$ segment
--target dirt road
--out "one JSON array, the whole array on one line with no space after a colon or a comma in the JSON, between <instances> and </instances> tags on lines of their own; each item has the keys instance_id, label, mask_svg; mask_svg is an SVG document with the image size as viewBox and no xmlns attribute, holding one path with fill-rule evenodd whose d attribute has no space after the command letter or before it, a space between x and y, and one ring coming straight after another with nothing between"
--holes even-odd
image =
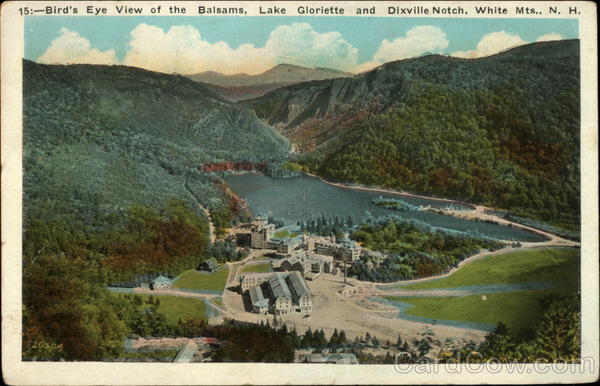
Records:
<instances>
[{"instance_id":1,"label":"dirt road","mask_svg":"<svg viewBox=\"0 0 600 386\"><path fill-rule=\"evenodd\" d=\"M303 334L309 327L313 330L322 328L327 335L332 334L335 328L344 330L347 336L351 339L357 336L365 336L367 332L381 340L396 340L400 333L404 338L414 336L429 327L439 339L454 337L469 339L477 342L483 340L486 332L482 331L396 319L397 309L379 304L374 304L366 308L354 299L346 300L339 295L339 290L344 287L343 277L326 274L322 274L318 280L307 282L313 294L313 311L308 318L300 314L290 314L277 317L279 323L286 323L288 328L295 327L299 334ZM243 306L240 295L232 292L228 296L227 291L224 295L224 302L230 307L224 316L237 320L256 323L263 321L273 322L274 315L261 315L245 312Z\"/></svg>"},{"instance_id":2,"label":"dirt road","mask_svg":"<svg viewBox=\"0 0 600 386\"><path fill-rule=\"evenodd\" d=\"M322 329L329 335L335 328L344 330L349 337L364 336L367 332L380 338L394 340L401 334L405 337L411 337L427 328L431 329L439 339L454 337L472 340L476 342L483 340L485 331L412 321L394 318L398 312L396 308L369 301L369 297L379 295L384 292L379 290L370 282L362 282L353 278L348 279L349 285L369 287L363 292L344 297L339 294L344 287L343 277L323 274L316 280L307 282L313 294L313 311L309 318L299 314L278 316L277 319L296 329L301 335L307 329ZM578 243L535 228L515 223L486 212L489 208L482 205L475 205L458 201L417 195L385 189L354 187L330 182L315 176L328 184L342 188L378 192L386 194L417 197L470 206L474 210L466 211L443 210L445 214L465 219L493 221L501 225L516 227L542 235L547 239L541 242L520 242L521 246L515 248L508 246L495 251L482 250L461 262L448 273L426 278L390 283L377 283L377 286L391 286L428 281L449 276L465 265L484 258L516 251L549 247L579 247ZM254 250L242 261L228 263L229 271L226 288L223 292L223 303L222 316L237 320L257 323L261 321L272 321L275 316L254 314L245 311L241 295L229 289L238 287L241 268L249 262L257 265L259 260L251 261L271 250ZM455 296L460 295L457 291L435 290L439 292L420 293L416 291L410 291L411 295L432 296ZM217 295L193 294L179 291L165 290L168 295L180 292L177 296L212 297ZM407 296L408 291L399 289L392 292L386 291L385 295ZM237 228L231 232L246 233L247 229Z\"/></svg>"},{"instance_id":3,"label":"dirt road","mask_svg":"<svg viewBox=\"0 0 600 386\"><path fill-rule=\"evenodd\" d=\"M200 298L204 299L218 297L222 294L197 293L199 292L184 291L173 288L169 289L160 289L152 290L148 288L140 287L132 288L132 292L138 294L160 295L171 296L187 297L196 298Z\"/></svg>"},{"instance_id":4,"label":"dirt road","mask_svg":"<svg viewBox=\"0 0 600 386\"><path fill-rule=\"evenodd\" d=\"M204 212L208 219L209 233L209 238L212 244L216 241L216 236L214 224L213 224L210 212L208 209L201 205L199 205L199 206L203 212Z\"/></svg>"}]
</instances>

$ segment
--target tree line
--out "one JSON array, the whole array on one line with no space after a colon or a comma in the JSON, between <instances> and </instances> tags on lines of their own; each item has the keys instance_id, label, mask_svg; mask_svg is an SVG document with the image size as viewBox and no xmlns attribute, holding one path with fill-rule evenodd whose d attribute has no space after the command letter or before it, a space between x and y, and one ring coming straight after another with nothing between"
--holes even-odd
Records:
<instances>
[{"instance_id":1,"label":"tree line","mask_svg":"<svg viewBox=\"0 0 600 386\"><path fill-rule=\"evenodd\" d=\"M456 235L441 231L424 230L413 222L396 219L383 219L379 221L364 224L357 230L351 233L351 238L367 248L384 253L386 257L382 261L378 261L373 257L366 255L355 261L350 268L349 273L355 276L360 280L386 282L415 279L445 273L457 266L459 262L476 253L481 249L500 249L504 244L494 240L466 235Z\"/></svg>"}]
</instances>

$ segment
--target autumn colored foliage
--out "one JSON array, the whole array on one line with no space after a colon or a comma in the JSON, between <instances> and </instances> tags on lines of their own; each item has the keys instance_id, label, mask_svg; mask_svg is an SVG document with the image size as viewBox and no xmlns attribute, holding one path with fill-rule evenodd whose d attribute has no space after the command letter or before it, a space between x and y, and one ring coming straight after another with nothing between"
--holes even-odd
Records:
<instances>
[{"instance_id":1,"label":"autumn colored foliage","mask_svg":"<svg viewBox=\"0 0 600 386\"><path fill-rule=\"evenodd\" d=\"M210 162L198 167L198 169L204 172L236 171L265 171L269 165L265 162Z\"/></svg>"}]
</instances>

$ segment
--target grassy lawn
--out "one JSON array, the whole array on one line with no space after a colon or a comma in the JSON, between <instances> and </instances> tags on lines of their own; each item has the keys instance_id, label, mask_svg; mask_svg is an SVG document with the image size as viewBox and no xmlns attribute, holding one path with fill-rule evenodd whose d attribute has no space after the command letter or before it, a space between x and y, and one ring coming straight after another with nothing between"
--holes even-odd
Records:
<instances>
[{"instance_id":1,"label":"grassy lawn","mask_svg":"<svg viewBox=\"0 0 600 386\"><path fill-rule=\"evenodd\" d=\"M274 233L274 237L279 238L288 237L289 233L287 230L283 230L285 231L279 231Z\"/></svg>"},{"instance_id":2,"label":"grassy lawn","mask_svg":"<svg viewBox=\"0 0 600 386\"><path fill-rule=\"evenodd\" d=\"M241 272L244 273L250 272L255 273L269 272L271 266L268 262L263 264L257 264L244 266Z\"/></svg>"},{"instance_id":3,"label":"grassy lawn","mask_svg":"<svg viewBox=\"0 0 600 386\"><path fill-rule=\"evenodd\" d=\"M196 298L189 298L177 296L158 295L138 294L133 295L141 297L144 302L143 307L148 307L147 301L151 295L155 299L160 299L160 304L158 307L158 312L165 315L168 324L173 325L177 324L180 318L182 319L189 318L201 318L206 319L206 305L202 299ZM125 295L113 292L109 292L114 296L123 296Z\"/></svg>"},{"instance_id":4,"label":"grassy lawn","mask_svg":"<svg viewBox=\"0 0 600 386\"><path fill-rule=\"evenodd\" d=\"M288 237L292 238L302 234L303 233L295 232L291 232L287 230L284 230L276 232L274 234L275 239L276 238L281 238Z\"/></svg>"},{"instance_id":5,"label":"grassy lawn","mask_svg":"<svg viewBox=\"0 0 600 386\"><path fill-rule=\"evenodd\" d=\"M535 250L519 251L490 257L469 263L448 277L442 279L402 286L403 289L428 289L458 287L471 285L516 283L523 282L542 282L547 281L561 283L568 281L572 282L571 285L579 283L579 249L533 249Z\"/></svg>"},{"instance_id":6,"label":"grassy lawn","mask_svg":"<svg viewBox=\"0 0 600 386\"><path fill-rule=\"evenodd\" d=\"M209 274L197 272L193 270L188 270L181 275L178 280L173 283L174 287L179 288L204 290L223 291L227 280L229 270L227 266L222 266L220 269L213 273Z\"/></svg>"},{"instance_id":7,"label":"grassy lawn","mask_svg":"<svg viewBox=\"0 0 600 386\"><path fill-rule=\"evenodd\" d=\"M221 308L225 307L224 306L222 298L218 297L220 298L212 298L211 301L212 303Z\"/></svg>"},{"instance_id":8,"label":"grassy lawn","mask_svg":"<svg viewBox=\"0 0 600 386\"><path fill-rule=\"evenodd\" d=\"M415 306L406 310L407 314L437 319L487 323L495 324L502 322L517 335L521 335L525 333L537 324L538 318L544 311L540 305L540 300L551 293L557 293L551 290L537 290L533 291L523 291L486 294L486 300L482 300L482 295L473 295L462 297L439 297L417 298L390 298L410 304Z\"/></svg>"},{"instance_id":9,"label":"grassy lawn","mask_svg":"<svg viewBox=\"0 0 600 386\"><path fill-rule=\"evenodd\" d=\"M160 304L157 311L164 314L169 324L178 324L179 319L194 318L206 318L206 305L202 299L196 298L190 298L174 296L157 296L160 300ZM148 295L144 295L144 301L146 301Z\"/></svg>"},{"instance_id":10,"label":"grassy lawn","mask_svg":"<svg viewBox=\"0 0 600 386\"><path fill-rule=\"evenodd\" d=\"M418 298L402 297L389 297L392 299L407 303L415 306L406 310L407 314L437 319L489 323L504 322L515 334L523 334L536 325L539 317L544 311L540 305L540 299L552 294L567 295L575 294L580 288L579 281L579 250L571 249L548 249L517 252L493 257L471 263L447 278L405 287L412 289L427 289L456 287L468 285L550 281L556 283L553 287L541 290L521 291L486 294L486 301L480 294L461 297L424 297Z\"/></svg>"}]
</instances>

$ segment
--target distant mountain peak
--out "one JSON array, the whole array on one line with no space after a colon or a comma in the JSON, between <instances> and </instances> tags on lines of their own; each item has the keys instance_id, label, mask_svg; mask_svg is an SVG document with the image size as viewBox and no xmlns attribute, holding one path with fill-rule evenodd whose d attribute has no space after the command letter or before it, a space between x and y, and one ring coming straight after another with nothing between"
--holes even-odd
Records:
<instances>
[{"instance_id":1,"label":"distant mountain peak","mask_svg":"<svg viewBox=\"0 0 600 386\"><path fill-rule=\"evenodd\" d=\"M281 70L294 71L292 70L311 72L323 72L335 74L342 74L345 76L349 76L353 75L340 70L324 67L307 67L293 64L285 63L280 63L260 75L265 74L277 70Z\"/></svg>"},{"instance_id":2,"label":"distant mountain peak","mask_svg":"<svg viewBox=\"0 0 600 386\"><path fill-rule=\"evenodd\" d=\"M320 67L312 68L286 63L280 63L262 73L255 75L239 74L227 75L213 71L207 71L200 73L186 76L195 81L200 82L214 86L212 90L231 100L238 100L251 98L263 95L264 93L283 86L312 81L354 76L352 74L343 72L338 70Z\"/></svg>"},{"instance_id":3,"label":"distant mountain peak","mask_svg":"<svg viewBox=\"0 0 600 386\"><path fill-rule=\"evenodd\" d=\"M278 68L297 68L306 69L310 69L312 68L297 65L286 63L281 63L276 65L269 70L265 71L266 72Z\"/></svg>"}]
</instances>

